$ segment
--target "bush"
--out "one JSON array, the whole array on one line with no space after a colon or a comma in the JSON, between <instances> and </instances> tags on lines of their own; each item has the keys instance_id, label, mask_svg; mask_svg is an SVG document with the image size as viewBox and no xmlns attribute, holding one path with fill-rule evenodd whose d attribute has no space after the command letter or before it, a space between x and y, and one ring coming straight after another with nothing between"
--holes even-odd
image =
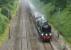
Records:
<instances>
[{"instance_id":1,"label":"bush","mask_svg":"<svg viewBox=\"0 0 71 50\"><path fill-rule=\"evenodd\" d=\"M4 15L0 14L0 33L1 35L4 31L8 22L7 16L6 18Z\"/></svg>"}]
</instances>

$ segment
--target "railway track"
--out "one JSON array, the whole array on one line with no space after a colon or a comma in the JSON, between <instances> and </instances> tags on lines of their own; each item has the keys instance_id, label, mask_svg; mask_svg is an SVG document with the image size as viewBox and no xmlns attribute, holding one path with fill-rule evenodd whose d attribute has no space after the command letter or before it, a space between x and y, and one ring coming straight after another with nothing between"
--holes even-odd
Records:
<instances>
[{"instance_id":1,"label":"railway track","mask_svg":"<svg viewBox=\"0 0 71 50\"><path fill-rule=\"evenodd\" d=\"M54 50L52 45L50 44L52 43L45 43L43 44L45 49L46 50Z\"/></svg>"}]
</instances>

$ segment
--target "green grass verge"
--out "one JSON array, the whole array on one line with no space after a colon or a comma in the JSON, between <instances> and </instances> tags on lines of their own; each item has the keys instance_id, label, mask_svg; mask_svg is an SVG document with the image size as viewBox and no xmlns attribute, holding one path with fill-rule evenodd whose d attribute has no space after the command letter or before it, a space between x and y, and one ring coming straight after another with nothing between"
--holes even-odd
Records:
<instances>
[{"instance_id":1,"label":"green grass verge","mask_svg":"<svg viewBox=\"0 0 71 50\"><path fill-rule=\"evenodd\" d=\"M5 16L0 13L0 47L2 45L5 40L7 40L9 30L8 30L7 26L9 22L7 21L9 21L6 16Z\"/></svg>"},{"instance_id":2,"label":"green grass verge","mask_svg":"<svg viewBox=\"0 0 71 50\"><path fill-rule=\"evenodd\" d=\"M8 25L7 27L4 32L4 33L0 35L0 48L2 46L4 42L8 39L9 27Z\"/></svg>"}]
</instances>

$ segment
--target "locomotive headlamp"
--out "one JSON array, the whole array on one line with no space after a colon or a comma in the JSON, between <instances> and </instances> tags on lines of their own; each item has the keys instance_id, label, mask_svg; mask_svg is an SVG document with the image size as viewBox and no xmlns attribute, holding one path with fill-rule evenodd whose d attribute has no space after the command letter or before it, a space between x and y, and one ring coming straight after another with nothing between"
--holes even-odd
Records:
<instances>
[{"instance_id":1,"label":"locomotive headlamp","mask_svg":"<svg viewBox=\"0 0 71 50\"><path fill-rule=\"evenodd\" d=\"M43 32L41 35L43 36Z\"/></svg>"},{"instance_id":2,"label":"locomotive headlamp","mask_svg":"<svg viewBox=\"0 0 71 50\"><path fill-rule=\"evenodd\" d=\"M44 34L47 36L49 34Z\"/></svg>"},{"instance_id":3,"label":"locomotive headlamp","mask_svg":"<svg viewBox=\"0 0 71 50\"><path fill-rule=\"evenodd\" d=\"M50 33L49 35L51 36L53 34Z\"/></svg>"}]
</instances>

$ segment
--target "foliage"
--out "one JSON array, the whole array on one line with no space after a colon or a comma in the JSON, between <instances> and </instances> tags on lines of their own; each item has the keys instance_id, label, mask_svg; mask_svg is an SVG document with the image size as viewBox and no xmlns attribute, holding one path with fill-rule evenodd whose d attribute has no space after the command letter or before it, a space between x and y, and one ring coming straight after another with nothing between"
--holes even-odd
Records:
<instances>
[{"instance_id":1,"label":"foliage","mask_svg":"<svg viewBox=\"0 0 71 50\"><path fill-rule=\"evenodd\" d=\"M17 0L0 0L0 7L6 6L7 5L12 4Z\"/></svg>"},{"instance_id":2,"label":"foliage","mask_svg":"<svg viewBox=\"0 0 71 50\"><path fill-rule=\"evenodd\" d=\"M4 31L8 22L8 18L1 14L0 15L0 33L1 35Z\"/></svg>"},{"instance_id":3,"label":"foliage","mask_svg":"<svg viewBox=\"0 0 71 50\"><path fill-rule=\"evenodd\" d=\"M8 35L9 31L10 30L6 27L10 27L8 25L12 17L12 16L16 15L16 12L18 0L0 0L0 45L3 44L4 41L7 40Z\"/></svg>"},{"instance_id":4,"label":"foliage","mask_svg":"<svg viewBox=\"0 0 71 50\"><path fill-rule=\"evenodd\" d=\"M12 14L13 16L12 12L16 11L13 9L16 9L16 3L17 5L16 1L18 0L0 0L0 34L3 33L6 26L7 23L8 25L8 22L11 18Z\"/></svg>"}]
</instances>

